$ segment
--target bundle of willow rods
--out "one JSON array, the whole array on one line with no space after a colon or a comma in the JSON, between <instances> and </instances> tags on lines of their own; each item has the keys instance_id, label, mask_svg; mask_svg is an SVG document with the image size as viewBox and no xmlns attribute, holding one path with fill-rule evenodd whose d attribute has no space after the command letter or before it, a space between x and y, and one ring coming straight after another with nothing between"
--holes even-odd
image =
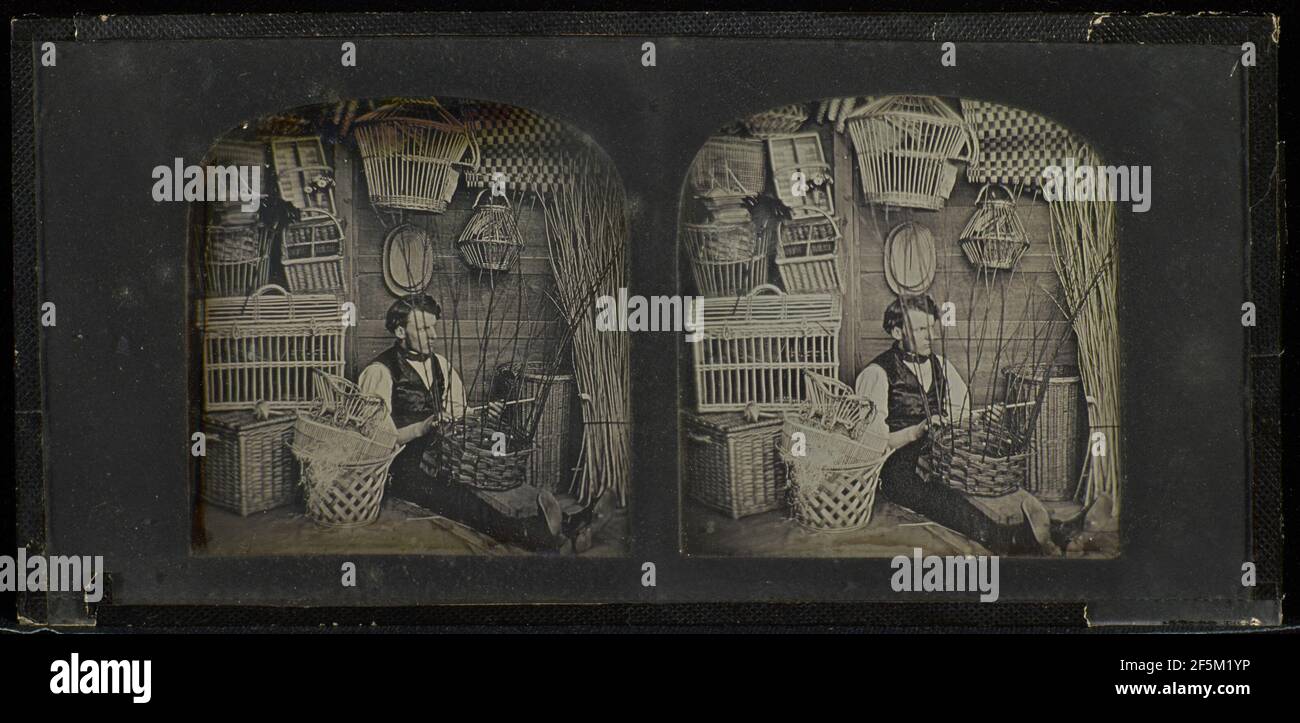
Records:
<instances>
[{"instance_id":1,"label":"bundle of willow rods","mask_svg":"<svg viewBox=\"0 0 1300 723\"><path fill-rule=\"evenodd\" d=\"M560 304L572 332L573 366L583 400L585 463L577 488L580 503L587 504L613 490L620 506L625 505L630 471L629 395L629 340L627 332L598 332L595 323L596 299L603 295L617 298L619 289L626 286L627 209L621 184L607 164L588 157L577 164L573 173L545 205L545 223L550 257Z\"/></svg>"},{"instance_id":2,"label":"bundle of willow rods","mask_svg":"<svg viewBox=\"0 0 1300 723\"><path fill-rule=\"evenodd\" d=\"M1088 408L1090 430L1105 433L1106 456L1090 456L1090 473L1082 502L1087 506L1100 495L1111 497L1116 515L1120 508L1120 456L1118 427L1120 379L1116 276L1116 225L1115 204L1100 187L1097 200L1059 200L1049 202L1052 223L1051 238L1056 268L1068 305L1082 304L1073 324L1078 344L1078 358L1084 389L1090 401ZM1076 152L1075 167L1100 165L1097 156L1086 147Z\"/></svg>"}]
</instances>

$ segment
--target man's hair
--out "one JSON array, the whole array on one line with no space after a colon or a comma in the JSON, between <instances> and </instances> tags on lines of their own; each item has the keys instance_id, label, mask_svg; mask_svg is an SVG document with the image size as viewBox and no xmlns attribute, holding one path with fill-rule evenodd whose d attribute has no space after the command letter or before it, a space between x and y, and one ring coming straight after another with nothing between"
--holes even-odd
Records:
<instances>
[{"instance_id":1,"label":"man's hair","mask_svg":"<svg viewBox=\"0 0 1300 723\"><path fill-rule=\"evenodd\" d=\"M939 318L939 310L935 302L929 295L899 297L886 308L883 317L883 328L886 333L890 333L893 329L903 327L905 323L905 315L907 311L915 310L925 312L935 319Z\"/></svg>"},{"instance_id":2,"label":"man's hair","mask_svg":"<svg viewBox=\"0 0 1300 723\"><path fill-rule=\"evenodd\" d=\"M439 318L441 317L441 307L433 298L425 294L420 294L401 298L394 302L387 311L385 319L385 327L391 333L395 333L396 329L406 327L412 313L417 310L429 313Z\"/></svg>"}]
</instances>

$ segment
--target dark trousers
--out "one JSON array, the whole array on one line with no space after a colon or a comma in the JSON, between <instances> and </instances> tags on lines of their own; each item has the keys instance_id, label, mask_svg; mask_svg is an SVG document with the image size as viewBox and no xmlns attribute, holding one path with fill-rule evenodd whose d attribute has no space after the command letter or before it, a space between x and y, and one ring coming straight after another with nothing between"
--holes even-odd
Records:
<instances>
[{"instance_id":1,"label":"dark trousers","mask_svg":"<svg viewBox=\"0 0 1300 723\"><path fill-rule=\"evenodd\" d=\"M437 514L466 525L498 541L534 550L556 550L560 545L562 539L551 534L543 517L539 514L523 517L513 517L503 513L481 497L467 485L430 476L419 468L426 444L412 443L400 454L391 467L392 481L391 493L398 498L412 502Z\"/></svg>"},{"instance_id":2,"label":"dark trousers","mask_svg":"<svg viewBox=\"0 0 1300 723\"><path fill-rule=\"evenodd\" d=\"M905 445L891 454L882 467L880 478L880 492L888 498L895 499L909 497L908 492L915 490L916 486L924 483L917 469L917 462L923 455L928 453L928 440L921 440Z\"/></svg>"}]
</instances>

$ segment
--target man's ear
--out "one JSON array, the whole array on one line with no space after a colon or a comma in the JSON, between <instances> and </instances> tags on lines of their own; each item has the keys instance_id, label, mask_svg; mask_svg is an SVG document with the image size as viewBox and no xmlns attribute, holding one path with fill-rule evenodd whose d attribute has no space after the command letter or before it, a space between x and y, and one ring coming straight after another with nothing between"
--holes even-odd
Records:
<instances>
[{"instance_id":1,"label":"man's ear","mask_svg":"<svg viewBox=\"0 0 1300 723\"><path fill-rule=\"evenodd\" d=\"M395 328L393 332L397 339L401 340L405 339L406 334L405 327L400 326Z\"/></svg>"},{"instance_id":2,"label":"man's ear","mask_svg":"<svg viewBox=\"0 0 1300 723\"><path fill-rule=\"evenodd\" d=\"M896 326L891 328L889 332L892 338L897 341L902 341L904 337L903 331L901 326Z\"/></svg>"}]
</instances>

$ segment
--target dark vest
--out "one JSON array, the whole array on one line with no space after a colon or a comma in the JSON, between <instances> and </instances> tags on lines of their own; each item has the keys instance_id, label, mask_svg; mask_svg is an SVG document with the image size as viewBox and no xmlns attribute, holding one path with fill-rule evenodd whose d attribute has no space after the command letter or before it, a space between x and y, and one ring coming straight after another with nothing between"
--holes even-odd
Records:
<instances>
[{"instance_id":1,"label":"dark vest","mask_svg":"<svg viewBox=\"0 0 1300 723\"><path fill-rule=\"evenodd\" d=\"M893 347L877 356L871 363L883 367L889 382L888 412L887 423L890 431L894 432L928 419L929 415L939 414L943 408L939 401L945 397L946 378L936 356L932 354L929 359L932 373L932 385L928 392L923 391L921 381L904 362L903 353L896 343Z\"/></svg>"},{"instance_id":2,"label":"dark vest","mask_svg":"<svg viewBox=\"0 0 1300 723\"><path fill-rule=\"evenodd\" d=\"M400 349L395 345L376 357L373 363L380 363L388 369L393 380L391 413L394 424L399 428L418 422L442 411L445 389L445 382L440 364L436 358L432 359L431 389L426 387L418 372L404 360Z\"/></svg>"}]
</instances>

